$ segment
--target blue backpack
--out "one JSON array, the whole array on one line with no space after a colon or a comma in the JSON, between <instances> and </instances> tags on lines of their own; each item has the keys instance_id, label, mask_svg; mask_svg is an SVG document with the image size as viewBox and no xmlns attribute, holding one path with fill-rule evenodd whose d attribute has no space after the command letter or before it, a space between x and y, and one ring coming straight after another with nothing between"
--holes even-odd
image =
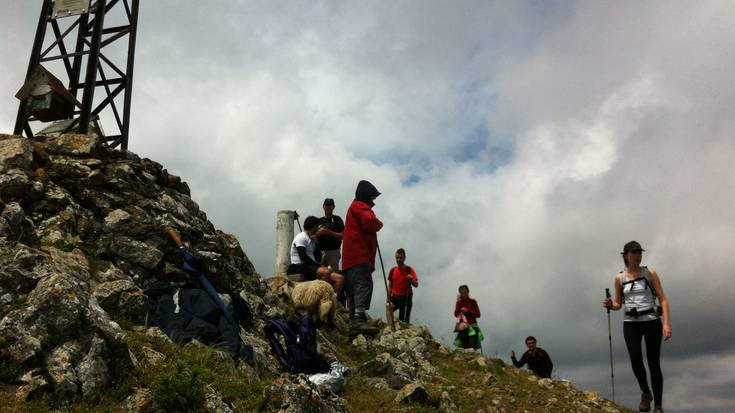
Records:
<instances>
[{"instance_id":1,"label":"blue backpack","mask_svg":"<svg viewBox=\"0 0 735 413\"><path fill-rule=\"evenodd\" d=\"M286 322L279 319L269 321L265 327L265 335L275 356L285 371L296 374L301 373L310 374L325 373L329 371L330 365L317 350L316 328L311 317L305 316L299 324Z\"/></svg>"}]
</instances>

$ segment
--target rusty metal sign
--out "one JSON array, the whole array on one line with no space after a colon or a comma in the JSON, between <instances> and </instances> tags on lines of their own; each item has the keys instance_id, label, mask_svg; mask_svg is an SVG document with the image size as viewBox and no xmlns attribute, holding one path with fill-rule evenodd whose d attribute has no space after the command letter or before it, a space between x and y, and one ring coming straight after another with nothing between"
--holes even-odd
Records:
<instances>
[{"instance_id":1,"label":"rusty metal sign","mask_svg":"<svg viewBox=\"0 0 735 413\"><path fill-rule=\"evenodd\" d=\"M53 3L52 18L54 19L77 15L84 14L89 12L89 6L90 0L55 0Z\"/></svg>"}]
</instances>

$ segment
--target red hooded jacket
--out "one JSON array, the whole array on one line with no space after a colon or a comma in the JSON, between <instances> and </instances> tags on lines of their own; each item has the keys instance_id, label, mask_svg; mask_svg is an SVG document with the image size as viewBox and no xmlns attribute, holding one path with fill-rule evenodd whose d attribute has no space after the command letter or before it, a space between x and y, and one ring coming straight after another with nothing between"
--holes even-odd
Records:
<instances>
[{"instance_id":1,"label":"red hooded jacket","mask_svg":"<svg viewBox=\"0 0 735 413\"><path fill-rule=\"evenodd\" d=\"M343 270L347 270L358 265L367 264L373 269L375 268L375 258L377 246L377 232L382 228L383 224L376 216L368 204L362 201L354 200L347 211L343 236L342 259L342 266Z\"/></svg>"}]
</instances>

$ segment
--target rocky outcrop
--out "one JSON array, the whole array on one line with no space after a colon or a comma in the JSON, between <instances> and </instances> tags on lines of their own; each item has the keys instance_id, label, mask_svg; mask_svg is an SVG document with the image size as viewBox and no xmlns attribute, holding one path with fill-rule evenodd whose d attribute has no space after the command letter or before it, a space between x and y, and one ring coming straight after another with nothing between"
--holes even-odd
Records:
<instances>
[{"instance_id":1,"label":"rocky outcrop","mask_svg":"<svg viewBox=\"0 0 735 413\"><path fill-rule=\"evenodd\" d=\"M274 380L272 385L266 388L264 410L269 412L294 413L345 413L349 411L346 406L344 400L330 392L320 392L316 385L312 384L304 375L294 376L285 375Z\"/></svg>"},{"instance_id":2,"label":"rocky outcrop","mask_svg":"<svg viewBox=\"0 0 735 413\"><path fill-rule=\"evenodd\" d=\"M216 229L190 197L188 185L179 178L170 174L159 164L126 151L111 150L92 136L68 134L52 138L38 137L34 140L12 135L0 135L0 317L0 366L3 370L2 381L17 387L16 396L23 398L32 397L39 392L52 392L57 399L92 399L111 383L134 370L138 362L128 346L128 333L120 327L145 323L148 299L142 291L158 284L188 280L188 275L177 269L178 250L165 231L174 227L192 248L199 253L205 271L220 292L247 295L261 293L259 278L235 237ZM213 391L207 401L213 406L221 406Z\"/></svg>"}]
</instances>

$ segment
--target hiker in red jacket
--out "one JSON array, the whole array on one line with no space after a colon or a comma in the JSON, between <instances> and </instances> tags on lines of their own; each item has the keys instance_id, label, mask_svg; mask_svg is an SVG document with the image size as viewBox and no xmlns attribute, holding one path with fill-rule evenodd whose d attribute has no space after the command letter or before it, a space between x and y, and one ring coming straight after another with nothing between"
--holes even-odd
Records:
<instances>
[{"instance_id":1,"label":"hiker in red jacket","mask_svg":"<svg viewBox=\"0 0 735 413\"><path fill-rule=\"evenodd\" d=\"M469 289L467 285L461 285L458 290L459 294L455 305L454 316L466 320L468 327L458 331L458 338L461 344L460 348L471 348L475 349L479 348L481 337L479 326L477 326L477 319L481 314L477 301L469 297Z\"/></svg>"},{"instance_id":2,"label":"hiker in red jacket","mask_svg":"<svg viewBox=\"0 0 735 413\"><path fill-rule=\"evenodd\" d=\"M393 304L394 310L399 310L399 320L410 324L410 316L412 305L412 295L413 297L412 287L418 287L418 280L416 272L412 267L405 265L405 259L406 257L404 248L400 248L395 252L395 257L397 265L390 270L387 278L390 295L390 299Z\"/></svg>"},{"instance_id":3,"label":"hiker in red jacket","mask_svg":"<svg viewBox=\"0 0 735 413\"><path fill-rule=\"evenodd\" d=\"M381 194L370 182L363 180L358 183L355 193L355 197L346 214L343 236L342 259L342 265L343 271L346 275L346 287L351 318L361 321L367 321L366 312L370 306L373 288L372 272L375 268L375 260L377 245L377 232L384 226L372 210L375 199Z\"/></svg>"}]
</instances>

